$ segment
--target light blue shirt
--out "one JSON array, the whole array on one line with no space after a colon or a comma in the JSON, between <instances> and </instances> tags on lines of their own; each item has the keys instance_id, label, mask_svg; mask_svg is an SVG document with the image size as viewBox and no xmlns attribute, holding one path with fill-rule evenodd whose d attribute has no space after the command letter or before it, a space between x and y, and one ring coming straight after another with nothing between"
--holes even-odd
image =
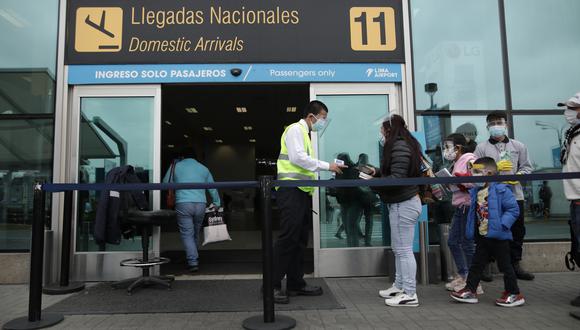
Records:
<instances>
[{"instance_id":1,"label":"light blue shirt","mask_svg":"<svg viewBox=\"0 0 580 330\"><path fill-rule=\"evenodd\" d=\"M194 159L190 158L186 158L177 162L175 166L174 179L173 177L172 182L179 183L209 183L214 182L212 175L206 167ZM181 189L176 191L176 203L194 202L207 203L205 189ZM220 206L221 204L219 195L217 189L208 189L214 204ZM164 183L170 182L169 181L171 167L166 173L163 179Z\"/></svg>"}]
</instances>

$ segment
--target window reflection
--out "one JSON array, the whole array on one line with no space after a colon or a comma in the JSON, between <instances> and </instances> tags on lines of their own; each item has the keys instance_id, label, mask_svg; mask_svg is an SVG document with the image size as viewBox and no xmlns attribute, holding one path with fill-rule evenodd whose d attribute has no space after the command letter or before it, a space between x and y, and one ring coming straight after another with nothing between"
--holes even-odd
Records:
<instances>
[{"instance_id":1,"label":"window reflection","mask_svg":"<svg viewBox=\"0 0 580 330\"><path fill-rule=\"evenodd\" d=\"M505 107L504 99L498 12L497 1L455 0L411 0L411 17L413 36L414 71L417 109L425 110L431 108L430 97L427 93L422 93L425 83L437 83L438 90L434 97L435 108L440 109L484 110L489 109L500 109Z\"/></svg>"},{"instance_id":2,"label":"window reflection","mask_svg":"<svg viewBox=\"0 0 580 330\"><path fill-rule=\"evenodd\" d=\"M52 149L53 129L52 120L2 120L0 124L0 250L27 250L30 246L30 232L33 210L33 187L35 182L50 182L52 170ZM50 209L49 204L46 209Z\"/></svg>"},{"instance_id":3,"label":"window reflection","mask_svg":"<svg viewBox=\"0 0 580 330\"><path fill-rule=\"evenodd\" d=\"M580 67L577 62L580 57L580 44L578 40L578 31L580 31L580 21L577 16L580 11L580 1L574 0L545 1L539 0L511 0L505 1L506 17L506 23L509 57L512 98L514 109L551 109L555 108L557 100L565 100L579 90L578 81L580 74Z\"/></svg>"},{"instance_id":4,"label":"window reflection","mask_svg":"<svg viewBox=\"0 0 580 330\"><path fill-rule=\"evenodd\" d=\"M330 173L321 173L320 178L325 179L358 179L358 171L355 167L360 164L370 164L379 167L379 159L380 147L379 143L380 127L388 109L388 102L387 95L322 95L317 97L330 108L329 116L332 120L323 135L318 137L319 159L330 161L341 158L349 167L343 174L332 177ZM322 248L356 247L389 245L388 216L377 196L367 187L338 188L320 189L320 242ZM356 139L345 139L344 136L356 136Z\"/></svg>"},{"instance_id":5,"label":"window reflection","mask_svg":"<svg viewBox=\"0 0 580 330\"><path fill-rule=\"evenodd\" d=\"M82 98L81 102L79 183L104 183L106 174L115 167L131 164L142 182L153 182L153 97L127 97L103 98ZM137 251L141 250L140 236L136 236L134 240L122 240L121 245L113 245L99 246L94 242L93 235L94 220L101 191L80 191L78 195L77 238L77 251L98 251L104 249L110 251Z\"/></svg>"}]
</instances>

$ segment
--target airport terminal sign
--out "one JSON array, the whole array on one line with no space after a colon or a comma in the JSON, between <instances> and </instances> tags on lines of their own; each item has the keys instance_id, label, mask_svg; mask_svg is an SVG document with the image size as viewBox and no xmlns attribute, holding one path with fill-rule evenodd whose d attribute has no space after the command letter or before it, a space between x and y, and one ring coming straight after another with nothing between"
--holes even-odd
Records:
<instances>
[{"instance_id":1,"label":"airport terminal sign","mask_svg":"<svg viewBox=\"0 0 580 330\"><path fill-rule=\"evenodd\" d=\"M187 1L171 0L72 0L68 2L66 64L148 64L208 63L404 63L402 23L402 9L400 0L243 0L191 0Z\"/></svg>"}]
</instances>

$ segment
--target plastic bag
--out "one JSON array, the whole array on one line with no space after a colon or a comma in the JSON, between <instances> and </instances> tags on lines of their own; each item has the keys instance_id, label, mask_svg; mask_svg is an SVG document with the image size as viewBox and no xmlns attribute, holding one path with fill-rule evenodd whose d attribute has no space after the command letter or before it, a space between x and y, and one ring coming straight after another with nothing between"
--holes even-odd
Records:
<instances>
[{"instance_id":1,"label":"plastic bag","mask_svg":"<svg viewBox=\"0 0 580 330\"><path fill-rule=\"evenodd\" d=\"M223 213L223 208L221 207L218 208L212 205L211 205L206 209L203 227L204 239L202 245L203 247L207 244L216 242L232 240L228 232L226 222L225 224Z\"/></svg>"}]
</instances>

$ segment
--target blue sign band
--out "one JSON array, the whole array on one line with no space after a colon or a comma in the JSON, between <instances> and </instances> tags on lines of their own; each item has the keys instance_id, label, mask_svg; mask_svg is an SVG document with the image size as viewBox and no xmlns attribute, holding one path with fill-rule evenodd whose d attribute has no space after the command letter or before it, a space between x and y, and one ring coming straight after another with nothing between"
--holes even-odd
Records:
<instances>
[{"instance_id":1,"label":"blue sign band","mask_svg":"<svg viewBox=\"0 0 580 330\"><path fill-rule=\"evenodd\" d=\"M165 83L245 83L268 82L376 82L402 82L402 64L353 63L301 64L291 63L293 64L174 64L152 65L69 65L68 70L68 83L73 85L92 84L142 84ZM241 69L240 75L234 76L231 69Z\"/></svg>"}]
</instances>

